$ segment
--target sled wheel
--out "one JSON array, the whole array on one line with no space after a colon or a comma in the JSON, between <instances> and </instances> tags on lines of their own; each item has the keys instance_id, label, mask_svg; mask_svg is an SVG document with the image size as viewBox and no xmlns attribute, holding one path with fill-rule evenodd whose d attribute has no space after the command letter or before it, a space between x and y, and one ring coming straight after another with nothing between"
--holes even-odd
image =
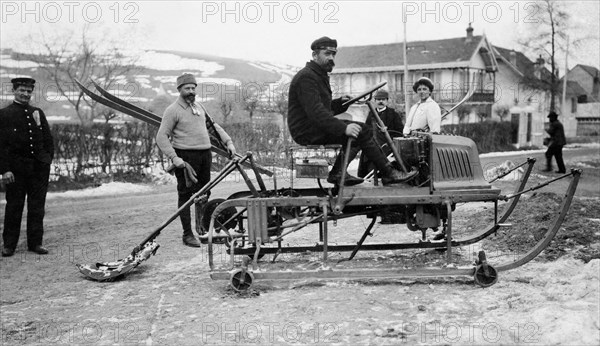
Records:
<instances>
[{"instance_id":1,"label":"sled wheel","mask_svg":"<svg viewBox=\"0 0 600 346\"><path fill-rule=\"evenodd\" d=\"M479 251L477 265L475 269L474 278L475 283L476 283L482 287L487 287L491 286L497 282L498 276L497 272L491 265L487 264L486 256L484 251Z\"/></svg>"},{"instance_id":2,"label":"sled wheel","mask_svg":"<svg viewBox=\"0 0 600 346\"><path fill-rule=\"evenodd\" d=\"M498 278L497 271L493 267L489 265L485 265L488 269L484 268L484 265L478 265L475 270L474 279L476 283L482 287L488 287L493 285L497 282ZM485 274L487 270L487 275Z\"/></svg>"},{"instance_id":3,"label":"sled wheel","mask_svg":"<svg viewBox=\"0 0 600 346\"><path fill-rule=\"evenodd\" d=\"M214 211L218 205L225 201L225 199L218 198L209 201L205 204L202 211L201 220L201 224L202 232L204 233L208 232L211 217ZM215 232L220 232L223 227L230 229L237 227L237 221L235 219L224 225L222 224L225 222L234 215L235 215L237 211L235 207L227 208L220 213L216 219L215 228Z\"/></svg>"},{"instance_id":4,"label":"sled wheel","mask_svg":"<svg viewBox=\"0 0 600 346\"><path fill-rule=\"evenodd\" d=\"M242 292L248 290L252 285L254 278L252 273L242 269L236 269L231 276L230 283L233 289L238 292Z\"/></svg>"}]
</instances>

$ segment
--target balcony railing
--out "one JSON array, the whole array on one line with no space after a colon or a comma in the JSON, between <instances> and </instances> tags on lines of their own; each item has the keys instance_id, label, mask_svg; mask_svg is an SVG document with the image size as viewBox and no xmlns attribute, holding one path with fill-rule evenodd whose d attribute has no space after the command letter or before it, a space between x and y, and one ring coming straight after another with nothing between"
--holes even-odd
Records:
<instances>
[{"instance_id":1,"label":"balcony railing","mask_svg":"<svg viewBox=\"0 0 600 346\"><path fill-rule=\"evenodd\" d=\"M448 104L456 103L463 99L467 93L468 89L457 88L448 89L436 90L432 93L434 100L439 103L450 103ZM495 96L493 90L477 90L469 99L467 102L488 103L493 103ZM395 92L396 100L404 100L404 90L400 90ZM410 89L410 93L413 97L415 93Z\"/></svg>"}]
</instances>

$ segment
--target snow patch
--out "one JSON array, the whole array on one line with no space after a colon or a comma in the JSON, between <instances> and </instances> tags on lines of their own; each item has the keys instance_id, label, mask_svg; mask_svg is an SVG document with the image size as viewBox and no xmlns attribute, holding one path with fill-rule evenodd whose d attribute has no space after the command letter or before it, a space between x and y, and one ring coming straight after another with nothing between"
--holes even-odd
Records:
<instances>
[{"instance_id":1,"label":"snow patch","mask_svg":"<svg viewBox=\"0 0 600 346\"><path fill-rule=\"evenodd\" d=\"M90 188L82 190L77 190L62 192L48 194L48 199L59 198L79 198L126 194L134 193L147 192L153 190L150 186L119 182L110 182L94 188Z\"/></svg>"}]
</instances>

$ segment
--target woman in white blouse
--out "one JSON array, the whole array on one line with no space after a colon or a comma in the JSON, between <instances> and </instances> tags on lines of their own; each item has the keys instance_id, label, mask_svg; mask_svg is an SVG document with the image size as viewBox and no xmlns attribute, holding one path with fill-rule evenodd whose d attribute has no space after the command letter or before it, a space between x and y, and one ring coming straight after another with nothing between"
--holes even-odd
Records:
<instances>
[{"instance_id":1,"label":"woman in white blouse","mask_svg":"<svg viewBox=\"0 0 600 346\"><path fill-rule=\"evenodd\" d=\"M414 105L411 108L403 130L404 135L408 135L413 131L439 133L441 124L441 111L439 105L430 97L434 87L432 81L426 77L421 77L413 84L413 90L419 95L419 101Z\"/></svg>"}]
</instances>

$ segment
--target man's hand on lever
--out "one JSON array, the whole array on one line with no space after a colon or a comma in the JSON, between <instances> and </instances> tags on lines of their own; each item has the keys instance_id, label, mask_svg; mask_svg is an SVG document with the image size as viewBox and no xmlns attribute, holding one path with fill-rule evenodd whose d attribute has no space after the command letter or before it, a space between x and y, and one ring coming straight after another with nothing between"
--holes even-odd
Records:
<instances>
[{"instance_id":1,"label":"man's hand on lever","mask_svg":"<svg viewBox=\"0 0 600 346\"><path fill-rule=\"evenodd\" d=\"M348 124L345 131L345 135L350 137L357 138L361 130L361 125L353 123L349 124Z\"/></svg>"}]
</instances>

